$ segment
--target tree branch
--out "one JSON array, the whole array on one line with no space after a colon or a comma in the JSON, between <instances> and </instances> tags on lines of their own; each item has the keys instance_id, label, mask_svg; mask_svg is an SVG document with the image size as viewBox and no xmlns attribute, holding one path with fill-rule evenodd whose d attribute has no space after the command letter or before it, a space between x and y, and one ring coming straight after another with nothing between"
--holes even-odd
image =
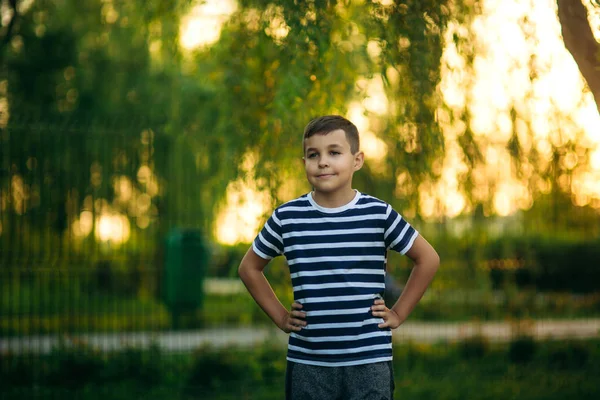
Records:
<instances>
[{"instance_id":1,"label":"tree branch","mask_svg":"<svg viewBox=\"0 0 600 400\"><path fill-rule=\"evenodd\" d=\"M558 10L558 16L561 26L564 44L575 60L594 97L599 113L600 111L600 44L594 38L587 16L587 11L581 0L557 0Z\"/></svg>"},{"instance_id":2,"label":"tree branch","mask_svg":"<svg viewBox=\"0 0 600 400\"><path fill-rule=\"evenodd\" d=\"M17 20L18 16L17 4L18 0L9 0L10 5L13 13L6 30L6 32L0 43L0 59L4 53L4 49L9 43L12 38L12 34L15 24Z\"/></svg>"}]
</instances>

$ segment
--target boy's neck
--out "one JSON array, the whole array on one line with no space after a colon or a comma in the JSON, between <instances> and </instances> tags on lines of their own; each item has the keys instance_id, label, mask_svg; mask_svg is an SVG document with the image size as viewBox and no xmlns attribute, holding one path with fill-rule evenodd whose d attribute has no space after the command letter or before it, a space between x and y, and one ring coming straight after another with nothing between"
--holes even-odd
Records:
<instances>
[{"instance_id":1,"label":"boy's neck","mask_svg":"<svg viewBox=\"0 0 600 400\"><path fill-rule=\"evenodd\" d=\"M312 192L312 197L315 202L320 206L326 208L336 208L341 207L351 202L355 198L356 194L356 190L350 188L341 192L327 193L314 190Z\"/></svg>"}]
</instances>

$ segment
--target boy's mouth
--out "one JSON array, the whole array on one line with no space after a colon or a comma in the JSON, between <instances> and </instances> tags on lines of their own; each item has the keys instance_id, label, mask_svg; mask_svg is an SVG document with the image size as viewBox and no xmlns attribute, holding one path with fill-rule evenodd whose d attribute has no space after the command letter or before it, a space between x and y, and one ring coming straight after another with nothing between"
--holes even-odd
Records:
<instances>
[{"instance_id":1,"label":"boy's mouth","mask_svg":"<svg viewBox=\"0 0 600 400\"><path fill-rule=\"evenodd\" d=\"M334 174L321 174L317 175L317 178L328 178L334 176Z\"/></svg>"}]
</instances>

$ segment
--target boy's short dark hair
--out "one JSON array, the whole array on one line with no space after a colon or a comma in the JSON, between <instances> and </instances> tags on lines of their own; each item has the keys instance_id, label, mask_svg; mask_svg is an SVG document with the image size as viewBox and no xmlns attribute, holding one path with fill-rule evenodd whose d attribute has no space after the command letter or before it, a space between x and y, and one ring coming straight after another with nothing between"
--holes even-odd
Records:
<instances>
[{"instance_id":1,"label":"boy's short dark hair","mask_svg":"<svg viewBox=\"0 0 600 400\"><path fill-rule=\"evenodd\" d=\"M352 154L355 154L359 151L360 145L359 135L357 127L350 121L343 117L338 115L327 115L312 119L304 129L303 142L314 135L319 134L325 135L331 132L339 129L343 130L349 143Z\"/></svg>"}]
</instances>

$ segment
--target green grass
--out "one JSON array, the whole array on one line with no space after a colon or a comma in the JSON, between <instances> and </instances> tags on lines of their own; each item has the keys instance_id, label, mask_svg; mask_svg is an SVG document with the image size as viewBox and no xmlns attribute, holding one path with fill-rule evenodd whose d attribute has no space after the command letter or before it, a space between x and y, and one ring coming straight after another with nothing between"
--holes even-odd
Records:
<instances>
[{"instance_id":1,"label":"green grass","mask_svg":"<svg viewBox=\"0 0 600 400\"><path fill-rule=\"evenodd\" d=\"M0 399L40 398L77 398L82 400L105 399L199 399L283 399L285 364L285 351L265 344L254 349L231 348L221 349L201 348L194 352L176 355L163 353L158 349L143 351L131 349L119 353L101 354L90 352L85 349L64 349L44 357L4 357L0 362ZM421 400L448 400L471 399L479 400L512 399L556 400L600 398L600 386L597 382L600 366L596 361L600 356L600 340L554 342L550 341L537 342L527 338L520 338L506 344L490 344L479 337L464 342L429 345L396 345L394 351L394 367L397 398Z\"/></svg>"},{"instance_id":2,"label":"green grass","mask_svg":"<svg viewBox=\"0 0 600 400\"><path fill-rule=\"evenodd\" d=\"M578 399L593 399L600 395L600 387L592 377L600 372L600 368L591 360L599 355L600 345L598 341L560 343L556 342L537 342L524 340L532 346L523 346L518 339L506 345L489 345L476 338L471 341L459 343L453 346L444 345L415 347L396 347L395 358L396 393L399 398L448 400L461 399L536 399L553 400L577 398Z\"/></svg>"}]
</instances>

